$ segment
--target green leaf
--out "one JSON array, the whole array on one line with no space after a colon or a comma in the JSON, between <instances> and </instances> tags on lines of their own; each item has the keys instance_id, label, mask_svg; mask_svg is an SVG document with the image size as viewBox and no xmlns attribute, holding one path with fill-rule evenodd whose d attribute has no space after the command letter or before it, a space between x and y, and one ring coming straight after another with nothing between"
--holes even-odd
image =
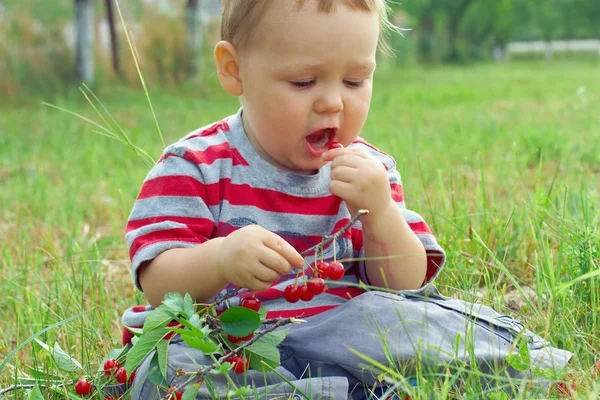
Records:
<instances>
[{"instance_id":1,"label":"green leaf","mask_svg":"<svg viewBox=\"0 0 600 400\"><path fill-rule=\"evenodd\" d=\"M180 293L172 292L166 294L162 304L169 308L176 313L181 314L187 317L191 317L195 312L193 301L190 295L186 293L185 297L182 297Z\"/></svg>"},{"instance_id":2,"label":"green leaf","mask_svg":"<svg viewBox=\"0 0 600 400\"><path fill-rule=\"evenodd\" d=\"M522 362L527 364L530 365L531 361L530 356L529 347L526 341L527 340L521 340L519 344L519 353L521 357Z\"/></svg>"},{"instance_id":3,"label":"green leaf","mask_svg":"<svg viewBox=\"0 0 600 400\"><path fill-rule=\"evenodd\" d=\"M29 400L44 400L44 397L38 385L36 384L30 392L29 395Z\"/></svg>"},{"instance_id":4,"label":"green leaf","mask_svg":"<svg viewBox=\"0 0 600 400\"><path fill-rule=\"evenodd\" d=\"M197 314L193 314L189 319L189 323L194 327L200 329L202 328L202 322L200 316Z\"/></svg>"},{"instance_id":5,"label":"green leaf","mask_svg":"<svg viewBox=\"0 0 600 400\"><path fill-rule=\"evenodd\" d=\"M163 301L163 305L176 312L176 313L183 312L184 308L183 303L183 298L180 293L175 292L171 292L166 294Z\"/></svg>"},{"instance_id":6,"label":"green leaf","mask_svg":"<svg viewBox=\"0 0 600 400\"><path fill-rule=\"evenodd\" d=\"M142 335L129 352L127 358L125 367L128 375L130 375L157 345L169 331L164 328L158 328Z\"/></svg>"},{"instance_id":7,"label":"green leaf","mask_svg":"<svg viewBox=\"0 0 600 400\"><path fill-rule=\"evenodd\" d=\"M518 371L523 371L529 368L529 364L524 363L520 355L516 354L511 354L513 355L508 356L507 361L509 365L513 368Z\"/></svg>"},{"instance_id":8,"label":"green leaf","mask_svg":"<svg viewBox=\"0 0 600 400\"><path fill-rule=\"evenodd\" d=\"M241 386L234 390L229 390L227 393L227 398L234 398L236 397L245 398L253 393L253 389L249 386Z\"/></svg>"},{"instance_id":9,"label":"green leaf","mask_svg":"<svg viewBox=\"0 0 600 400\"><path fill-rule=\"evenodd\" d=\"M160 306L153 310L146 318L143 328L143 332L147 332L154 329L166 326L168 322L172 321L176 316L171 309L164 305L160 305Z\"/></svg>"},{"instance_id":10,"label":"green leaf","mask_svg":"<svg viewBox=\"0 0 600 400\"><path fill-rule=\"evenodd\" d=\"M270 332L259 338L257 341L263 342L270 345L275 346L279 345L285 338L286 335L289 330L289 328L285 329L282 329L275 331Z\"/></svg>"},{"instance_id":11,"label":"green leaf","mask_svg":"<svg viewBox=\"0 0 600 400\"><path fill-rule=\"evenodd\" d=\"M263 336L254 343L246 348L246 353L247 353L251 368L263 372L271 371L260 362L262 361L275 369L280 363L280 353L278 348L267 341L263 341Z\"/></svg>"},{"instance_id":12,"label":"green leaf","mask_svg":"<svg viewBox=\"0 0 600 400\"><path fill-rule=\"evenodd\" d=\"M57 342L55 342L54 347L50 348L47 344L37 339L34 339L37 344L39 345L51 354L52 358L58 369L67 372L72 372L79 371L83 369L82 365L76 360L68 355L67 353L62 350Z\"/></svg>"},{"instance_id":13,"label":"green leaf","mask_svg":"<svg viewBox=\"0 0 600 400\"><path fill-rule=\"evenodd\" d=\"M109 351L109 352L105 360L110 358L115 359L115 360L120 359L126 355L130 348L130 347L131 346L127 345L126 346Z\"/></svg>"},{"instance_id":14,"label":"green leaf","mask_svg":"<svg viewBox=\"0 0 600 400\"><path fill-rule=\"evenodd\" d=\"M167 355L169 343L167 340L161 340L158 344L156 348L157 352L158 362L162 376L166 379L166 375L168 355Z\"/></svg>"},{"instance_id":15,"label":"green leaf","mask_svg":"<svg viewBox=\"0 0 600 400\"><path fill-rule=\"evenodd\" d=\"M230 362L223 362L223 363L210 370L210 374L215 375L219 375L223 374L224 375L228 372L232 365Z\"/></svg>"},{"instance_id":16,"label":"green leaf","mask_svg":"<svg viewBox=\"0 0 600 400\"><path fill-rule=\"evenodd\" d=\"M73 372L78 371L83 369L82 365L75 359L70 356L60 348L58 342L55 342L52 354L53 359L59 369L68 372Z\"/></svg>"},{"instance_id":17,"label":"green leaf","mask_svg":"<svg viewBox=\"0 0 600 400\"><path fill-rule=\"evenodd\" d=\"M222 324L223 331L235 337L244 337L255 331L261 325L259 313L251 309L236 306L226 310L219 318Z\"/></svg>"},{"instance_id":18,"label":"green leaf","mask_svg":"<svg viewBox=\"0 0 600 400\"><path fill-rule=\"evenodd\" d=\"M158 355L159 354L155 353L152 358L148 370L148 379L156 386L167 386L168 384L165 376L161 373L158 359Z\"/></svg>"},{"instance_id":19,"label":"green leaf","mask_svg":"<svg viewBox=\"0 0 600 400\"><path fill-rule=\"evenodd\" d=\"M183 400L195 400L199 390L197 386L198 385L191 385L193 386L188 387L183 394L182 399Z\"/></svg>"},{"instance_id":20,"label":"green leaf","mask_svg":"<svg viewBox=\"0 0 600 400\"><path fill-rule=\"evenodd\" d=\"M221 353L221 345L216 344L212 339L208 338L202 338L190 333L189 331L180 334L182 339L191 347L199 350L208 355L212 354Z\"/></svg>"}]
</instances>

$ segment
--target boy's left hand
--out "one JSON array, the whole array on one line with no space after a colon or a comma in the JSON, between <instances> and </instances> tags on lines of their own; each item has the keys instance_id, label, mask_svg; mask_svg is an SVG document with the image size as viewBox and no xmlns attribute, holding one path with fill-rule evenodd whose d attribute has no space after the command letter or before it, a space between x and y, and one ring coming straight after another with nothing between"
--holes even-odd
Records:
<instances>
[{"instance_id":1,"label":"boy's left hand","mask_svg":"<svg viewBox=\"0 0 600 400\"><path fill-rule=\"evenodd\" d=\"M376 219L376 215L382 214L392 203L390 185L385 167L381 162L368 156L359 150L347 148L336 148L325 152L322 156L324 161L332 161L331 168L331 181L329 187L330 192L344 200L351 215L355 215L359 209L369 209L368 219Z\"/></svg>"}]
</instances>

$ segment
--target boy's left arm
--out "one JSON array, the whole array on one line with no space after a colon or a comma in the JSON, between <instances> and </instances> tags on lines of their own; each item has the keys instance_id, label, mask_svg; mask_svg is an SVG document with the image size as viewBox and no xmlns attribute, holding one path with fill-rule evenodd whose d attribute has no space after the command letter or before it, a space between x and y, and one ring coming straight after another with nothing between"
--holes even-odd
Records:
<instances>
[{"instance_id":1,"label":"boy's left arm","mask_svg":"<svg viewBox=\"0 0 600 400\"><path fill-rule=\"evenodd\" d=\"M330 191L344 200L351 214L355 215L359 209L369 209L369 214L361 218L363 229L363 241L365 258L379 258L365 261L367 279L371 285L399 290L417 289L422 286L426 278L428 266L428 260L424 245L406 220L400 208L393 198L389 173L381 160L370 156L355 148L341 148L328 151L323 156L326 161L332 161Z\"/></svg>"}]
</instances>

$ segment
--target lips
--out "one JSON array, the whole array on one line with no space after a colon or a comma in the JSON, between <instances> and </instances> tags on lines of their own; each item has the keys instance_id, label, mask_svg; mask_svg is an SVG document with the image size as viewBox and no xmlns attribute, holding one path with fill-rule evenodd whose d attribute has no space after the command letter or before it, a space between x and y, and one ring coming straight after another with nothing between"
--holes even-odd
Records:
<instances>
[{"instance_id":1,"label":"lips","mask_svg":"<svg viewBox=\"0 0 600 400\"><path fill-rule=\"evenodd\" d=\"M325 128L316 131L307 136L305 140L307 150L312 156L317 157L327 151L330 143L334 141L336 132L336 128Z\"/></svg>"}]
</instances>

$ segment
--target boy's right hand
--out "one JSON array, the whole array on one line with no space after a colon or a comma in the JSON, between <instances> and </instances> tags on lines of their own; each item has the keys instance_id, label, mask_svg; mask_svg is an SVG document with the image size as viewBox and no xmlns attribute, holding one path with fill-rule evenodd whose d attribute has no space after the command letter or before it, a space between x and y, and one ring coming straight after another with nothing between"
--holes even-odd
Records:
<instances>
[{"instance_id":1,"label":"boy's right hand","mask_svg":"<svg viewBox=\"0 0 600 400\"><path fill-rule=\"evenodd\" d=\"M291 245L278 235L257 225L249 225L235 231L222 240L216 264L221 277L239 287L249 288L254 291L263 291L269 289L273 283L279 280L282 275L290 273L293 267L301 269L304 265L304 259Z\"/></svg>"}]
</instances>

